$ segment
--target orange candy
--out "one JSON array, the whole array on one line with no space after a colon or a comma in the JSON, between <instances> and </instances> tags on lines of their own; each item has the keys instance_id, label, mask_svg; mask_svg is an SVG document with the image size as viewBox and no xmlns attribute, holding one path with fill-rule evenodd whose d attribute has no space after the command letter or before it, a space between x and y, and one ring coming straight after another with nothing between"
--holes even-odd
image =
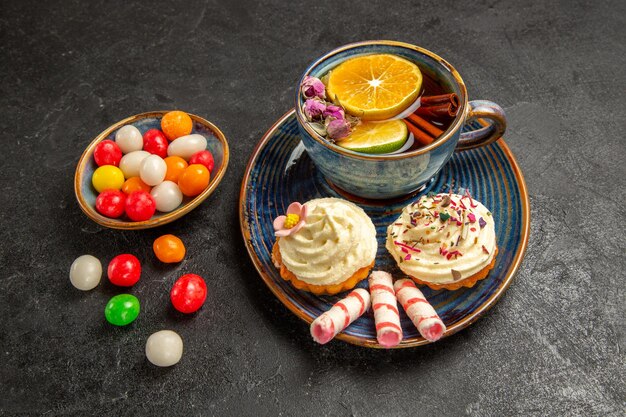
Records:
<instances>
[{"instance_id":1,"label":"orange candy","mask_svg":"<svg viewBox=\"0 0 626 417\"><path fill-rule=\"evenodd\" d=\"M143 182L139 177L131 177L124 182L122 186L122 192L127 195L135 191L145 191L149 193L151 191L151 187Z\"/></svg>"},{"instance_id":2,"label":"orange candy","mask_svg":"<svg viewBox=\"0 0 626 417\"><path fill-rule=\"evenodd\" d=\"M176 156L169 156L164 159L167 167L166 175L163 181L171 181L177 183L182 172L187 168L188 164L183 158Z\"/></svg>"},{"instance_id":3,"label":"orange candy","mask_svg":"<svg viewBox=\"0 0 626 417\"><path fill-rule=\"evenodd\" d=\"M186 251L185 247L181 239L171 234L167 234L156 239L153 244L153 250L157 258L164 263L176 263L182 261L185 255Z\"/></svg>"},{"instance_id":4,"label":"orange candy","mask_svg":"<svg viewBox=\"0 0 626 417\"><path fill-rule=\"evenodd\" d=\"M161 121L161 129L169 141L172 141L177 138L183 136L188 135L191 133L193 125L191 118L187 113L180 111L171 111L164 115Z\"/></svg>"},{"instance_id":5,"label":"orange candy","mask_svg":"<svg viewBox=\"0 0 626 417\"><path fill-rule=\"evenodd\" d=\"M181 191L185 196L192 197L197 195L204 191L209 184L210 174L208 170L204 165L198 164L192 164L185 169L179 177L178 184Z\"/></svg>"}]
</instances>

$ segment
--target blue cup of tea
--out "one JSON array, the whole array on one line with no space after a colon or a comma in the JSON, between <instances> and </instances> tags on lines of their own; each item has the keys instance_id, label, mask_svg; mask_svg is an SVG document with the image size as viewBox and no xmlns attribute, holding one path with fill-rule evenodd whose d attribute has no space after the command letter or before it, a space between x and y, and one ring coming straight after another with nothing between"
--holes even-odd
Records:
<instances>
[{"instance_id":1,"label":"blue cup of tea","mask_svg":"<svg viewBox=\"0 0 626 417\"><path fill-rule=\"evenodd\" d=\"M459 99L457 114L443 134L433 142L422 147L402 153L379 155L360 153L341 147L321 136L311 127L303 113L304 99L297 88L296 115L303 144L315 165L331 184L355 196L368 199L385 199L401 197L420 190L435 177L456 151L462 151L486 145L500 138L506 129L506 119L503 109L495 103L484 100L469 101L465 85L459 73L446 61L430 51L410 44L393 41L365 41L342 46L321 57L308 67L300 79L299 86L307 75L320 78L345 60L362 55L379 54L392 54L416 63L424 76L433 80L447 91L455 93ZM463 126L478 119L487 121L486 125L478 130L463 132Z\"/></svg>"}]
</instances>

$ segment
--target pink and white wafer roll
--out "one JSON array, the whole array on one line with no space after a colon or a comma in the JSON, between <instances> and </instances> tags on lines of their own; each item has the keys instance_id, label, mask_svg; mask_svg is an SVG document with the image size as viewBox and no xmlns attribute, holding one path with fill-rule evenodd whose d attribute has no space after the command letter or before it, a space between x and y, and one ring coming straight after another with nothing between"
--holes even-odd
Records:
<instances>
[{"instance_id":1,"label":"pink and white wafer roll","mask_svg":"<svg viewBox=\"0 0 626 417\"><path fill-rule=\"evenodd\" d=\"M331 340L351 323L363 314L370 307L370 295L368 291L363 289L356 289L349 293L347 297L334 304L332 308L321 315L311 323L310 331L312 336L315 341L321 344L325 344Z\"/></svg>"},{"instance_id":2,"label":"pink and white wafer roll","mask_svg":"<svg viewBox=\"0 0 626 417\"><path fill-rule=\"evenodd\" d=\"M396 295L407 314L417 328L420 334L429 341L433 342L441 338L446 329L446 327L433 308L412 280L408 279L402 279L395 282L394 287Z\"/></svg>"},{"instance_id":3,"label":"pink and white wafer roll","mask_svg":"<svg viewBox=\"0 0 626 417\"><path fill-rule=\"evenodd\" d=\"M398 345L401 341L403 337L397 305L396 295L394 290L392 277L389 273L382 271L373 271L369 278L369 288L371 295L377 334L377 339L380 344L386 347L392 347Z\"/></svg>"}]
</instances>

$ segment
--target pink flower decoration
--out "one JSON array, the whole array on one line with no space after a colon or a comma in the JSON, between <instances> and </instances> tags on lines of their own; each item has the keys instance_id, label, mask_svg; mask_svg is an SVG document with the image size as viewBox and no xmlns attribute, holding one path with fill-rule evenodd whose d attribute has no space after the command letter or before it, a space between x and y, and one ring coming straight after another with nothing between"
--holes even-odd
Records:
<instances>
[{"instance_id":1,"label":"pink flower decoration","mask_svg":"<svg viewBox=\"0 0 626 417\"><path fill-rule=\"evenodd\" d=\"M311 121L316 119L321 118L327 107L323 102L315 99L309 99L305 101L303 111L308 120Z\"/></svg>"},{"instance_id":2,"label":"pink flower decoration","mask_svg":"<svg viewBox=\"0 0 626 417\"><path fill-rule=\"evenodd\" d=\"M306 76L303 81L301 85L301 92L304 98L308 99L316 97L323 99L325 98L325 87L322 81L316 77Z\"/></svg>"},{"instance_id":3,"label":"pink flower decoration","mask_svg":"<svg viewBox=\"0 0 626 417\"><path fill-rule=\"evenodd\" d=\"M328 134L329 138L334 139L340 139L349 136L351 132L351 127L349 122L344 119L336 119L326 123L326 127Z\"/></svg>"},{"instance_id":4,"label":"pink flower decoration","mask_svg":"<svg viewBox=\"0 0 626 417\"><path fill-rule=\"evenodd\" d=\"M335 119L344 119L345 117L344 109L341 107L333 105L329 105L323 110L323 114L322 112L324 118L331 117Z\"/></svg>"},{"instance_id":5,"label":"pink flower decoration","mask_svg":"<svg viewBox=\"0 0 626 417\"><path fill-rule=\"evenodd\" d=\"M300 230L305 223L305 221L307 214L307 207L297 202L293 202L288 207L286 215L280 215L273 221L273 225L276 237L285 237L295 233ZM297 215L297 223L290 227L289 222Z\"/></svg>"}]
</instances>

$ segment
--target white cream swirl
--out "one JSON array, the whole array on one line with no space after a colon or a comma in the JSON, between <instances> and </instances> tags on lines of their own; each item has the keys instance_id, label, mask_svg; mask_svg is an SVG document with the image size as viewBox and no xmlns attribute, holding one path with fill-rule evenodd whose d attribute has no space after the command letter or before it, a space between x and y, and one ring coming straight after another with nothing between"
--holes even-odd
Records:
<instances>
[{"instance_id":1,"label":"white cream swirl","mask_svg":"<svg viewBox=\"0 0 626 417\"><path fill-rule=\"evenodd\" d=\"M313 285L333 285L345 281L358 270L369 265L374 261L377 249L376 230L370 218L361 208L350 202L336 198L313 199L306 203L308 213L302 228L292 235L278 239L278 244L283 264L300 280Z\"/></svg>"},{"instance_id":2,"label":"white cream swirl","mask_svg":"<svg viewBox=\"0 0 626 417\"><path fill-rule=\"evenodd\" d=\"M470 197L456 194L439 194L432 197L421 197L416 201L404 208L399 218L387 228L386 248L394 258L403 272L418 279L438 284L448 284L472 276L490 264L496 251L496 240L493 216L485 206Z\"/></svg>"}]
</instances>

